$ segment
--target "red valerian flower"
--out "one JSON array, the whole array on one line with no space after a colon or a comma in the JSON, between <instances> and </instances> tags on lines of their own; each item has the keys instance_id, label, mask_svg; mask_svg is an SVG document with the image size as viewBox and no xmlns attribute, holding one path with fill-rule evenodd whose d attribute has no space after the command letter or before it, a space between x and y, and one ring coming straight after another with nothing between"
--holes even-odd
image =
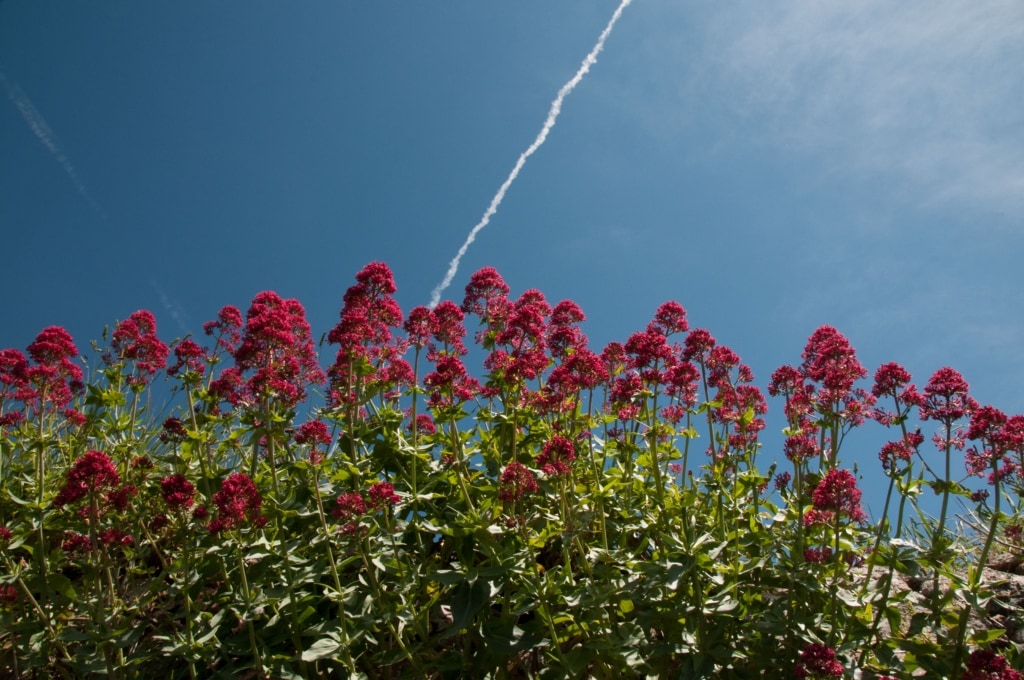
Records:
<instances>
[{"instance_id":1,"label":"red valerian flower","mask_svg":"<svg viewBox=\"0 0 1024 680\"><path fill-rule=\"evenodd\" d=\"M812 495L812 501L815 509L821 511L832 512L849 517L852 521L861 522L867 521L867 517L860 505L862 493L856 486L856 480L852 473L843 469L830 469L818 484Z\"/></svg>"},{"instance_id":2,"label":"red valerian flower","mask_svg":"<svg viewBox=\"0 0 1024 680\"><path fill-rule=\"evenodd\" d=\"M129 380L129 384L146 385L154 374L166 366L169 347L159 339L156 333L156 323L154 315L146 310L139 310L117 325L112 335L111 347L116 354L119 361L127 360L134 361L137 371Z\"/></svg>"},{"instance_id":3,"label":"red valerian flower","mask_svg":"<svg viewBox=\"0 0 1024 680\"><path fill-rule=\"evenodd\" d=\"M430 358L434 360L440 351L445 354L462 356L468 353L463 340L466 334L463 311L453 302L449 301L441 301L431 313L433 346L431 348Z\"/></svg>"},{"instance_id":4,"label":"red valerian flower","mask_svg":"<svg viewBox=\"0 0 1024 680\"><path fill-rule=\"evenodd\" d=\"M388 364L399 359L407 347L407 340L393 338L392 329L401 327L403 323L402 311L392 296L396 289L390 269L383 262L372 262L356 275L357 283L349 288L343 296L343 306L338 324L328 333L328 341L339 346L334 362L328 371L330 380L329 405L354 404L359 395L371 396L375 393L392 389L395 376L388 373ZM410 377L412 371L405 371Z\"/></svg>"},{"instance_id":5,"label":"red valerian flower","mask_svg":"<svg viewBox=\"0 0 1024 680\"><path fill-rule=\"evenodd\" d=\"M91 493L98 493L110 490L117 486L120 481L120 477L111 460L106 454L94 450L88 452L74 463L68 472L66 482L54 500L54 506L59 508L76 502L84 498Z\"/></svg>"},{"instance_id":6,"label":"red valerian flower","mask_svg":"<svg viewBox=\"0 0 1024 680\"><path fill-rule=\"evenodd\" d=\"M585 316L577 304L570 300L563 300L556 304L552 311L546 339L547 344L550 348L553 356L565 360L581 349L586 348L587 338L578 327L579 323L585 320Z\"/></svg>"},{"instance_id":7,"label":"red valerian flower","mask_svg":"<svg viewBox=\"0 0 1024 680\"><path fill-rule=\"evenodd\" d=\"M99 538L101 543L112 546L117 545L128 547L134 543L133 537L129 534L117 528L109 528L99 533Z\"/></svg>"},{"instance_id":8,"label":"red valerian flower","mask_svg":"<svg viewBox=\"0 0 1024 680\"><path fill-rule=\"evenodd\" d=\"M17 603L20 597L20 593L16 587L12 585L7 585L5 586L0 586L0 605L12 605Z\"/></svg>"},{"instance_id":9,"label":"red valerian flower","mask_svg":"<svg viewBox=\"0 0 1024 680\"><path fill-rule=\"evenodd\" d=\"M968 395L969 386L967 382L959 372L949 367L943 367L934 373L924 390L924 402L920 408L920 415L923 420L935 420L940 421L948 425L970 414L978 405L976 401Z\"/></svg>"},{"instance_id":10,"label":"red valerian flower","mask_svg":"<svg viewBox=\"0 0 1024 680\"><path fill-rule=\"evenodd\" d=\"M295 436L296 443L300 444L325 445L330 444L331 438L329 428L323 421L317 420L308 421L299 426Z\"/></svg>"},{"instance_id":11,"label":"red valerian flower","mask_svg":"<svg viewBox=\"0 0 1024 680\"><path fill-rule=\"evenodd\" d=\"M472 275L465 289L465 295L462 307L463 312L476 314L487 323L498 313L504 312L507 299L510 289L494 267L483 267Z\"/></svg>"},{"instance_id":12,"label":"red valerian flower","mask_svg":"<svg viewBox=\"0 0 1024 680\"><path fill-rule=\"evenodd\" d=\"M82 381L83 373L81 368L72 360L78 356L78 351L70 334L62 327L50 326L39 333L33 343L28 346L27 352L36 365L28 367L25 371L25 377L34 390L23 392L19 399L26 403L37 403L38 408L42 409L49 406L55 410L62 409L68 405L75 394L81 392L84 388Z\"/></svg>"},{"instance_id":13,"label":"red valerian flower","mask_svg":"<svg viewBox=\"0 0 1024 680\"><path fill-rule=\"evenodd\" d=\"M218 516L207 525L208 530L215 534L221 531L241 528L247 523L259 528L266 524L266 517L261 514L262 498L256 486L250 478L243 473L233 473L223 481L220 491L213 495L213 503L217 508Z\"/></svg>"},{"instance_id":14,"label":"red valerian flower","mask_svg":"<svg viewBox=\"0 0 1024 680\"><path fill-rule=\"evenodd\" d=\"M340 495L336 501L336 506L332 512L333 517L343 523L340 528L341 533L348 536L353 536L359 534L359 520L367 511L367 506L361 494L353 492L347 492Z\"/></svg>"},{"instance_id":15,"label":"red valerian flower","mask_svg":"<svg viewBox=\"0 0 1024 680\"><path fill-rule=\"evenodd\" d=\"M164 477L161 482L161 490L164 501L170 511L185 512L194 505L195 486L181 473Z\"/></svg>"},{"instance_id":16,"label":"red valerian flower","mask_svg":"<svg viewBox=\"0 0 1024 680\"><path fill-rule=\"evenodd\" d=\"M546 442L541 452L537 458L537 464L547 476L554 477L567 476L571 471L570 465L576 458L574 446L571 440L561 435L556 435Z\"/></svg>"},{"instance_id":17,"label":"red valerian flower","mask_svg":"<svg viewBox=\"0 0 1024 680\"><path fill-rule=\"evenodd\" d=\"M810 337L802 355L804 360L801 369L805 377L822 385L825 389L835 393L844 393L849 391L857 380L867 375L867 371L858 361L854 350L845 336L833 327L825 325L818 328Z\"/></svg>"},{"instance_id":18,"label":"red valerian flower","mask_svg":"<svg viewBox=\"0 0 1024 680\"><path fill-rule=\"evenodd\" d=\"M263 291L255 296L247 313L242 342L234 352L235 366L244 373L252 372L244 387L245 394L253 400L274 399L290 410L306 398L306 388L323 380L324 376L318 364L311 329L305 317L305 310L296 299L283 299L272 291Z\"/></svg>"},{"instance_id":19,"label":"red valerian flower","mask_svg":"<svg viewBox=\"0 0 1024 680\"><path fill-rule=\"evenodd\" d=\"M174 376L181 374L193 380L197 380L204 375L208 358L205 349L190 338L184 338L175 345L173 352L177 361L167 369L167 375Z\"/></svg>"},{"instance_id":20,"label":"red valerian flower","mask_svg":"<svg viewBox=\"0 0 1024 680\"><path fill-rule=\"evenodd\" d=\"M217 319L204 323L203 328L205 335L216 337L216 347L232 354L241 341L241 329L243 322L242 314L238 308L228 304L219 311Z\"/></svg>"},{"instance_id":21,"label":"red valerian flower","mask_svg":"<svg viewBox=\"0 0 1024 680\"><path fill-rule=\"evenodd\" d=\"M796 464L809 460L820 453L817 438L806 435L792 435L785 440L784 447L784 452L787 459Z\"/></svg>"},{"instance_id":22,"label":"red valerian flower","mask_svg":"<svg viewBox=\"0 0 1024 680\"><path fill-rule=\"evenodd\" d=\"M429 308L424 306L417 306L410 311L408 317L402 327L408 335L409 345L419 348L427 347L436 331L436 322L433 317Z\"/></svg>"},{"instance_id":23,"label":"red valerian flower","mask_svg":"<svg viewBox=\"0 0 1024 680\"><path fill-rule=\"evenodd\" d=\"M91 549L92 544L89 537L80 533L72 531L66 531L60 546L63 551L70 554L85 552Z\"/></svg>"},{"instance_id":24,"label":"red valerian flower","mask_svg":"<svg viewBox=\"0 0 1024 680\"><path fill-rule=\"evenodd\" d=\"M10 529L5 526L0 526L0 547L6 548L7 545L11 540L13 538L13 534Z\"/></svg>"},{"instance_id":25,"label":"red valerian flower","mask_svg":"<svg viewBox=\"0 0 1024 680\"><path fill-rule=\"evenodd\" d=\"M992 406L988 405L977 408L971 415L966 437L971 440L983 440L990 445L995 442L1003 426L1007 421L1007 416L1000 410Z\"/></svg>"},{"instance_id":26,"label":"red valerian flower","mask_svg":"<svg viewBox=\"0 0 1024 680\"><path fill-rule=\"evenodd\" d=\"M714 338L707 329L695 329L688 334L684 344L683 359L704 365L711 351L715 346L716 342Z\"/></svg>"},{"instance_id":27,"label":"red valerian flower","mask_svg":"<svg viewBox=\"0 0 1024 680\"><path fill-rule=\"evenodd\" d=\"M667 337L676 333L682 333L687 331L689 327L686 318L686 311L678 302L672 301L667 301L660 306L656 312L654 319L650 323L648 328L653 329Z\"/></svg>"},{"instance_id":28,"label":"red valerian flower","mask_svg":"<svg viewBox=\"0 0 1024 680\"><path fill-rule=\"evenodd\" d=\"M406 427L407 431L411 433L413 430L414 425L418 434L425 435L432 435L436 433L436 427L434 422L429 414L418 414L416 417L415 423L411 422Z\"/></svg>"},{"instance_id":29,"label":"red valerian flower","mask_svg":"<svg viewBox=\"0 0 1024 680\"><path fill-rule=\"evenodd\" d=\"M910 461L914 452L920 444L924 441L924 437L919 431L912 433L908 433L907 436L899 441L894 441L888 442L884 445L879 453L879 458L882 463L883 469L887 471L896 470L899 462L906 462Z\"/></svg>"},{"instance_id":30,"label":"red valerian flower","mask_svg":"<svg viewBox=\"0 0 1024 680\"><path fill-rule=\"evenodd\" d=\"M395 492L393 485L387 482L375 482L369 487L368 494L370 507L376 509L382 509L397 504L401 499Z\"/></svg>"},{"instance_id":31,"label":"red valerian flower","mask_svg":"<svg viewBox=\"0 0 1024 680\"><path fill-rule=\"evenodd\" d=\"M961 677L961 680L1024 680L1024 674L1013 669L1004 657L990 649L973 651L967 661L967 669Z\"/></svg>"},{"instance_id":32,"label":"red valerian flower","mask_svg":"<svg viewBox=\"0 0 1024 680\"><path fill-rule=\"evenodd\" d=\"M178 418L172 417L166 419L162 425L162 431L159 437L161 441L168 442L181 442L187 439L188 434L184 423Z\"/></svg>"},{"instance_id":33,"label":"red valerian flower","mask_svg":"<svg viewBox=\"0 0 1024 680\"><path fill-rule=\"evenodd\" d=\"M824 564L831 558L832 554L831 548L827 547L821 548L807 548L804 552L804 561L813 564Z\"/></svg>"},{"instance_id":34,"label":"red valerian flower","mask_svg":"<svg viewBox=\"0 0 1024 680\"><path fill-rule=\"evenodd\" d=\"M500 476L498 497L503 501L512 502L519 500L525 495L538 492L538 487L534 475L526 466L517 462L513 462L508 465Z\"/></svg>"},{"instance_id":35,"label":"red valerian flower","mask_svg":"<svg viewBox=\"0 0 1024 680\"><path fill-rule=\"evenodd\" d=\"M843 667L837 660L835 650L824 644L810 643L800 652L799 659L794 668L794 676L799 680L809 679L818 680L829 678L843 678Z\"/></svg>"},{"instance_id":36,"label":"red valerian flower","mask_svg":"<svg viewBox=\"0 0 1024 680\"><path fill-rule=\"evenodd\" d=\"M128 507L132 498L138 495L139 491L135 485L130 484L110 491L105 495L107 500L118 512L124 512Z\"/></svg>"}]
</instances>

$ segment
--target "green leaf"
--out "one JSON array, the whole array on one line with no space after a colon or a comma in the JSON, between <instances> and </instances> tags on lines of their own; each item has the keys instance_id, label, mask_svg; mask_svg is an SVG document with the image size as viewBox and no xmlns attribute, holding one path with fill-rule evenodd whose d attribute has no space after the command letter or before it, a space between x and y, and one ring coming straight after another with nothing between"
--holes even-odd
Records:
<instances>
[{"instance_id":1,"label":"green leaf","mask_svg":"<svg viewBox=\"0 0 1024 680\"><path fill-rule=\"evenodd\" d=\"M302 661L307 662L315 661L329 657L335 654L342 646L339 641L329 637L319 639L311 646L304 651L301 656Z\"/></svg>"},{"instance_id":2,"label":"green leaf","mask_svg":"<svg viewBox=\"0 0 1024 680\"><path fill-rule=\"evenodd\" d=\"M984 645L1002 636L1007 632L1003 629L997 628L975 631L968 639L972 645Z\"/></svg>"}]
</instances>

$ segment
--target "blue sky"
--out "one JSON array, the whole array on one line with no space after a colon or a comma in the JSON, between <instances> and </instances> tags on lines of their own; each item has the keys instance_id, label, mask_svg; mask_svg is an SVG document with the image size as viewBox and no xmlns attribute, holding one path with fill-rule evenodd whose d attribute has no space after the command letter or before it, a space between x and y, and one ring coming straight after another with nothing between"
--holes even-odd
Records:
<instances>
[{"instance_id":1,"label":"blue sky","mask_svg":"<svg viewBox=\"0 0 1024 680\"><path fill-rule=\"evenodd\" d=\"M934 370L948 364L964 373L978 401L1024 413L1024 268L1024 5L1015 0L785 3L635 0L624 11L593 68L569 96L550 135L522 169L490 223L470 247L447 295L458 301L470 274L486 264L498 268L514 291L537 287L552 301L573 298L589 316L585 329L597 347L643 328L661 301L679 300L694 326L707 328L751 364L761 385L781 363L798 363L806 338L822 323L846 333L870 372L885 361L901 361L922 387ZM6 281L0 347L24 347L48 324L67 326L83 350L107 326L141 308L153 310L165 338L196 332L226 303L245 308L255 293L269 289L303 302L317 336L335 324L343 293L364 263L383 259L394 269L403 309L426 303L453 256L542 125L558 89L572 77L619 5L615 0L390 2L73 3L2 0L0 10L0 203ZM848 441L845 459L875 467L876 440ZM781 405L772 401L769 428L781 428Z\"/></svg>"}]
</instances>

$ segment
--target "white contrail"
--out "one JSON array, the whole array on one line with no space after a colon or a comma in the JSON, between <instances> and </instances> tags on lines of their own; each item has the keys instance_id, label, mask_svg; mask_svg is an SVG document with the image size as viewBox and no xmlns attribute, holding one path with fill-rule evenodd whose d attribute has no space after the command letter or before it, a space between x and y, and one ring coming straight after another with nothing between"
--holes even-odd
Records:
<instances>
[{"instance_id":1,"label":"white contrail","mask_svg":"<svg viewBox=\"0 0 1024 680\"><path fill-rule=\"evenodd\" d=\"M429 306L432 310L439 303L442 292L450 285L456 274L461 260L480 231L485 227L496 212L508 189L514 181L528 158L543 144L554 125L561 110L563 101L582 79L596 61L600 51L626 6L630 4L631 0L622 0L591 51L585 58L576 74L562 86L550 107L546 120L534 141L519 157L513 169L492 200L481 220L475 225L451 262L444 278L432 291Z\"/></svg>"},{"instance_id":2,"label":"white contrail","mask_svg":"<svg viewBox=\"0 0 1024 680\"><path fill-rule=\"evenodd\" d=\"M79 193L97 212L102 218L106 218L105 212L90 194L85 187L73 165L65 154L61 151L55 135L42 115L35 107L29 98L16 83L8 79L2 69L0 69L0 81L3 85L9 98L19 111L33 133L42 144L46 147L53 157L66 173Z\"/></svg>"}]
</instances>

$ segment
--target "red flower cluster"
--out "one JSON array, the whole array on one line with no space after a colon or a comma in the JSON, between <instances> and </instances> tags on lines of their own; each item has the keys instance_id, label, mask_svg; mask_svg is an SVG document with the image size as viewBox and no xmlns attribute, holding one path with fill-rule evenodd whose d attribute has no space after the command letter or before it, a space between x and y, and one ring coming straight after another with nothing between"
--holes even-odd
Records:
<instances>
[{"instance_id":1,"label":"red flower cluster","mask_svg":"<svg viewBox=\"0 0 1024 680\"><path fill-rule=\"evenodd\" d=\"M513 502L521 499L524 495L538 492L538 487L534 475L526 466L517 462L512 462L505 469L500 477L498 497L502 500L508 502Z\"/></svg>"},{"instance_id":2,"label":"red flower cluster","mask_svg":"<svg viewBox=\"0 0 1024 680\"><path fill-rule=\"evenodd\" d=\"M264 291L255 296L246 315L246 323L241 343L234 351L235 367L224 372L234 371L235 375L221 376L225 399L234 405L243 404L249 407L269 399L280 404L286 409L292 409L304 400L308 386L321 382L325 377L318 364L310 327L306 320L304 308L296 299L283 299L274 292ZM248 379L242 380L247 373Z\"/></svg>"},{"instance_id":3,"label":"red flower cluster","mask_svg":"<svg viewBox=\"0 0 1024 680\"><path fill-rule=\"evenodd\" d=\"M395 492L393 485L388 482L375 482L368 488L368 504L371 509L381 510L394 505L400 502L400 498Z\"/></svg>"},{"instance_id":4,"label":"red flower cluster","mask_svg":"<svg viewBox=\"0 0 1024 680\"><path fill-rule=\"evenodd\" d=\"M217 517L207 525L208 530L215 534L225 530L240 529L248 523L256 527L263 527L268 519L260 513L262 505L262 498L256 486L248 476L242 473L233 473L223 481L220 491L213 495L213 502L217 509Z\"/></svg>"},{"instance_id":5,"label":"red flower cluster","mask_svg":"<svg viewBox=\"0 0 1024 680\"><path fill-rule=\"evenodd\" d=\"M546 442L537 459L537 464L548 477L568 476L572 470L570 465L576 457L573 443L567 438L558 434Z\"/></svg>"},{"instance_id":6,"label":"red flower cluster","mask_svg":"<svg viewBox=\"0 0 1024 680\"><path fill-rule=\"evenodd\" d=\"M1011 668L1006 659L991 649L973 651L967 662L967 670L961 675L961 680L1024 680L1024 674Z\"/></svg>"},{"instance_id":7,"label":"red flower cluster","mask_svg":"<svg viewBox=\"0 0 1024 680\"><path fill-rule=\"evenodd\" d=\"M106 454L94 450L88 452L74 463L68 472L66 482L54 500L55 508L75 503L91 494L100 494L114 489L120 483L120 477L111 460Z\"/></svg>"},{"instance_id":8,"label":"red flower cluster","mask_svg":"<svg viewBox=\"0 0 1024 680\"><path fill-rule=\"evenodd\" d=\"M392 329L402 326L403 318L401 309L392 296L396 289L390 269L383 262L371 262L356 275L357 283L346 291L339 322L328 334L328 342L339 345L334 364L327 370L330 381L329 403L333 406L354 403L368 392L389 392L399 385L411 383L412 369L401 356L406 350L406 341L393 338Z\"/></svg>"},{"instance_id":9,"label":"red flower cluster","mask_svg":"<svg viewBox=\"0 0 1024 680\"><path fill-rule=\"evenodd\" d=\"M863 522L867 520L867 516L861 508L860 504L862 493L856 486L856 479L849 471L841 469L830 469L819 482L812 495L812 502L815 510L821 513L832 513L836 516L845 516L856 522Z\"/></svg>"},{"instance_id":10,"label":"red flower cluster","mask_svg":"<svg viewBox=\"0 0 1024 680\"><path fill-rule=\"evenodd\" d=\"M954 369L948 367L944 367L935 372L926 386L924 392L924 400L920 408L920 417L924 420L935 420L940 421L950 426L954 422L972 413L978 406L977 402L968 395L969 386L961 374Z\"/></svg>"},{"instance_id":11,"label":"red flower cluster","mask_svg":"<svg viewBox=\"0 0 1024 680\"><path fill-rule=\"evenodd\" d=\"M807 548L804 552L804 560L809 563L816 564L824 564L831 558L832 554L831 548L827 547L821 548Z\"/></svg>"},{"instance_id":12,"label":"red flower cluster","mask_svg":"<svg viewBox=\"0 0 1024 680\"><path fill-rule=\"evenodd\" d=\"M65 408L76 394L84 390L82 369L73 361L78 355L78 351L69 333L61 327L50 326L39 333L36 338L27 348L28 355L35 364L31 365L25 355L14 349L0 350L0 426L10 426L18 423L25 417L25 413L18 411L5 412L5 401L21 401L27 409L58 411ZM69 409L69 415L73 422L80 423L81 415Z\"/></svg>"},{"instance_id":13,"label":"red flower cluster","mask_svg":"<svg viewBox=\"0 0 1024 680\"><path fill-rule=\"evenodd\" d=\"M161 491L165 503L171 512L185 512L194 505L195 486L182 474L174 474L163 478L161 482Z\"/></svg>"},{"instance_id":14,"label":"red flower cluster","mask_svg":"<svg viewBox=\"0 0 1024 680\"><path fill-rule=\"evenodd\" d=\"M231 305L226 305L219 311L217 319L206 322L203 326L204 332L207 336L215 337L216 346L218 350L222 350L230 354L234 353L241 341L241 330L243 323L242 315L239 309Z\"/></svg>"},{"instance_id":15,"label":"red flower cluster","mask_svg":"<svg viewBox=\"0 0 1024 680\"><path fill-rule=\"evenodd\" d=\"M333 517L343 523L339 530L345 535L356 535L359 531L358 521L367 511L367 505L362 495L355 492L347 492L340 495L337 499L335 508L332 512Z\"/></svg>"},{"instance_id":16,"label":"red flower cluster","mask_svg":"<svg viewBox=\"0 0 1024 680\"><path fill-rule=\"evenodd\" d=\"M173 352L177 361L167 369L167 374L173 377L180 374L187 383L195 383L204 375L207 362L211 359L207 355L206 350L190 338L184 338L175 345Z\"/></svg>"},{"instance_id":17,"label":"red flower cluster","mask_svg":"<svg viewBox=\"0 0 1024 680\"><path fill-rule=\"evenodd\" d=\"M345 535L353 536L360 533L359 520L369 512L385 510L401 501L390 482L376 482L371 484L365 496L357 492L346 492L337 497L336 506L332 512L332 516L341 522L340 532Z\"/></svg>"},{"instance_id":18,"label":"red flower cluster","mask_svg":"<svg viewBox=\"0 0 1024 680\"><path fill-rule=\"evenodd\" d=\"M799 659L794 668L794 676L799 680L809 679L818 680L829 678L843 678L843 667L837 660L835 650L826 645L815 643L810 643L800 652Z\"/></svg>"},{"instance_id":19,"label":"red flower cluster","mask_svg":"<svg viewBox=\"0 0 1024 680\"><path fill-rule=\"evenodd\" d=\"M899 441L893 441L885 443L879 453L879 458L882 464L883 469L887 471L898 471L900 462L909 462L917 449L924 440L924 436L918 431L913 433L908 433L907 436Z\"/></svg>"},{"instance_id":20,"label":"red flower cluster","mask_svg":"<svg viewBox=\"0 0 1024 680\"><path fill-rule=\"evenodd\" d=\"M128 319L117 324L112 335L111 347L117 357L104 357L108 364L127 360L135 363L135 373L128 377L129 384L138 387L145 386L155 374L166 366L169 350L168 346L159 339L156 333L156 322L153 314L145 310L139 310L131 315Z\"/></svg>"},{"instance_id":21,"label":"red flower cluster","mask_svg":"<svg viewBox=\"0 0 1024 680\"><path fill-rule=\"evenodd\" d=\"M800 367L782 366L772 374L768 392L774 396L783 395L786 399L786 415L792 429L798 429L808 436L818 432L822 423L818 416L824 416L825 422L845 428L861 425L876 400L875 396L862 389L853 387L857 380L866 376L868 371L858 362L855 351L845 336L832 326L820 326L809 338L802 355L803 361Z\"/></svg>"}]
</instances>

